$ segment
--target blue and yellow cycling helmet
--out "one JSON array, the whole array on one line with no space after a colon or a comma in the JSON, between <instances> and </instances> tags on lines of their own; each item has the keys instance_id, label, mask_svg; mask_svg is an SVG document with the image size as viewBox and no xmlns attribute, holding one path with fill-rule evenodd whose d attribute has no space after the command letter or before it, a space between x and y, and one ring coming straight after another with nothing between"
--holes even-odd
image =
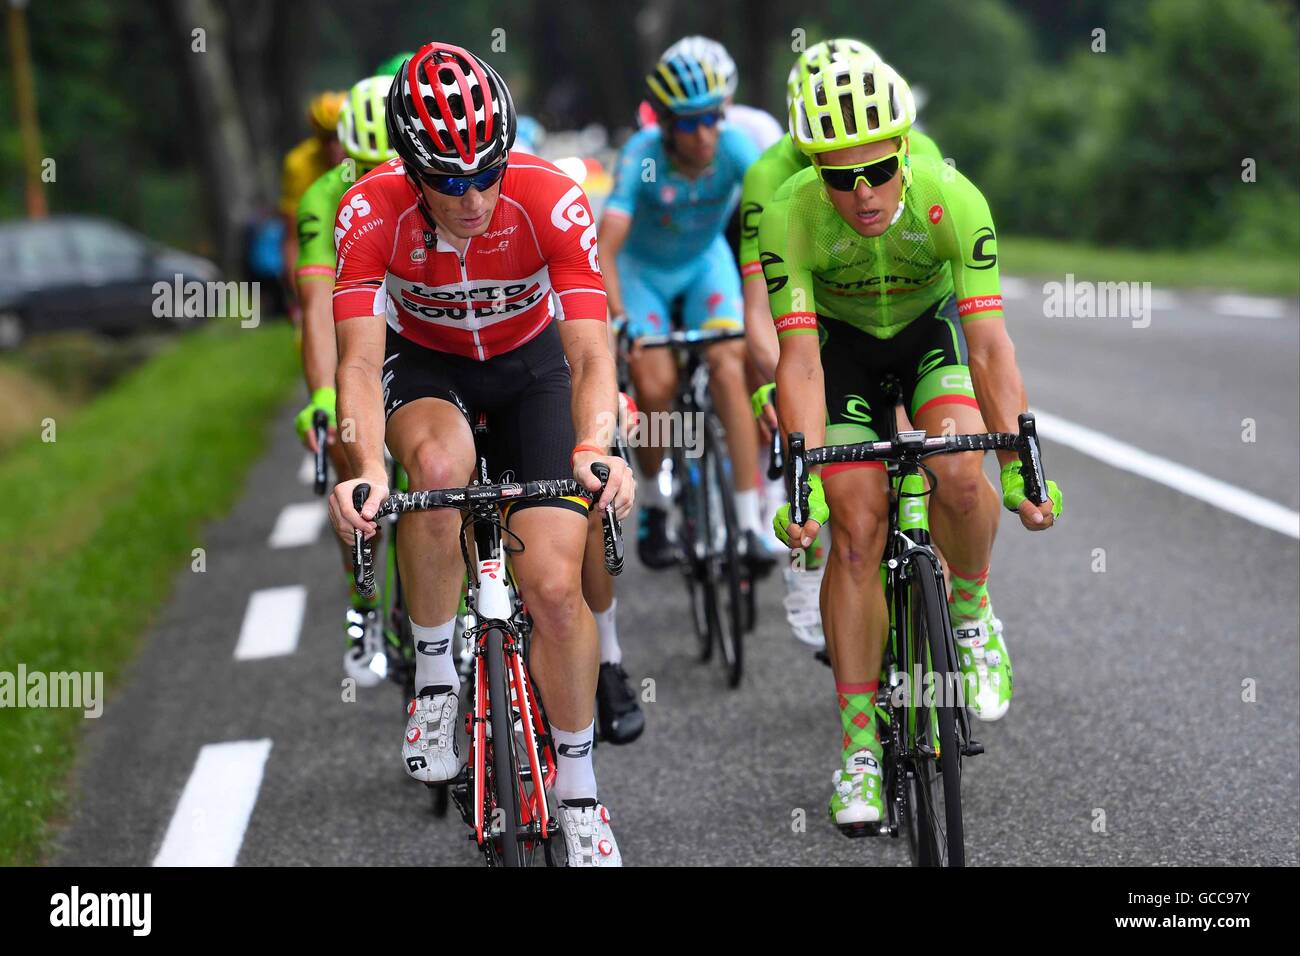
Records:
<instances>
[{"instance_id":1,"label":"blue and yellow cycling helmet","mask_svg":"<svg viewBox=\"0 0 1300 956\"><path fill-rule=\"evenodd\" d=\"M672 47L663 55L646 79L651 95L649 100L658 115L700 113L718 109L722 106L726 93L726 78L716 69L710 58L698 56L694 51Z\"/></svg>"}]
</instances>

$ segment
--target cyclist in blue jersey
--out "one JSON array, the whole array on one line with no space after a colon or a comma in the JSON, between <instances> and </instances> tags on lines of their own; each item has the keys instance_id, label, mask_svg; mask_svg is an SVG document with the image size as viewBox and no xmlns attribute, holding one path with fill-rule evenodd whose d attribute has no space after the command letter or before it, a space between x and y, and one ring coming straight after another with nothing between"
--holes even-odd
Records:
<instances>
[{"instance_id":1,"label":"cyclist in blue jersey","mask_svg":"<svg viewBox=\"0 0 1300 956\"><path fill-rule=\"evenodd\" d=\"M637 350L634 340L643 335L668 333L672 311L679 304L685 329L743 328L740 281L736 261L722 235L747 169L757 158L758 150L744 133L720 124L726 92L725 82L709 61L686 52L669 50L647 79L659 124L638 131L623 147L613 190L604 207L598 239L610 314L615 323L625 321L633 347L628 362L640 409L647 414L668 412L676 390L676 368L669 350ZM758 572L770 570L772 562L762 542L765 535L756 484L757 436L747 393L743 339L717 344L706 352L714 401L726 431L733 470L738 522L744 539L738 545ZM642 562L653 569L672 565L677 556L667 528L668 495L657 480L663 456L663 447L647 447L644 440L636 450L648 494L640 515L638 549Z\"/></svg>"}]
</instances>

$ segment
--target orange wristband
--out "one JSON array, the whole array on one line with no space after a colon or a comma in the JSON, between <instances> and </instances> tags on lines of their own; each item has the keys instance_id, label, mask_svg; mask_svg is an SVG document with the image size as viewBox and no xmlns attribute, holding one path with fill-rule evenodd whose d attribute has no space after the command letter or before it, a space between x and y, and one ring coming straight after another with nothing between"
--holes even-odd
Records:
<instances>
[{"instance_id":1,"label":"orange wristband","mask_svg":"<svg viewBox=\"0 0 1300 956\"><path fill-rule=\"evenodd\" d=\"M599 455L606 455L606 450L589 444L581 443L575 446L571 454L571 466L576 458L576 454L582 451L587 451Z\"/></svg>"}]
</instances>

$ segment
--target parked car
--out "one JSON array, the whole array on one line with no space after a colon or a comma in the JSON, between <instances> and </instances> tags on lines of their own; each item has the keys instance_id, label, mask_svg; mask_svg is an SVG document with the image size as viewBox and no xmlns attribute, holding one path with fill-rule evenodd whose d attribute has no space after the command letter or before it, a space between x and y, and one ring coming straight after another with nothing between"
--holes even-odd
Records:
<instances>
[{"instance_id":1,"label":"parked car","mask_svg":"<svg viewBox=\"0 0 1300 956\"><path fill-rule=\"evenodd\" d=\"M209 260L163 246L110 220L71 215L0 223L0 349L12 349L29 335L76 329L89 329L113 336L193 322L183 314L173 319L156 316L154 285L161 280L173 284L178 274L185 281L211 282L220 279L220 269Z\"/></svg>"}]
</instances>

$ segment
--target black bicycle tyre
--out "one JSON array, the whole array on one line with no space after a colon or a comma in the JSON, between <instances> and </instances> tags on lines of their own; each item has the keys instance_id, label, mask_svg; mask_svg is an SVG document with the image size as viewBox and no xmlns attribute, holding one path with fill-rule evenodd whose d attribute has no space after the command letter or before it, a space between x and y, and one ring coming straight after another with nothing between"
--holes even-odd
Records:
<instances>
[{"instance_id":1,"label":"black bicycle tyre","mask_svg":"<svg viewBox=\"0 0 1300 956\"><path fill-rule=\"evenodd\" d=\"M704 469L707 495L707 481L715 481L721 505L724 530L724 547L720 562L709 561L711 575L715 566L718 571L718 582L727 599L727 620L730 625L730 631L724 626L719 626L718 639L730 689L739 686L743 673L743 651L747 605L742 585L742 570L737 546L738 528L733 489L724 477L728 460L720 423L710 415L706 424ZM710 532L709 547L712 552L712 536Z\"/></svg>"},{"instance_id":2,"label":"black bicycle tyre","mask_svg":"<svg viewBox=\"0 0 1300 956\"><path fill-rule=\"evenodd\" d=\"M496 806L502 810L504 818L498 857L505 867L521 867L526 865L523 845L519 838L518 782L519 778L514 745L514 730L507 669L504 651L505 633L499 626L489 629L487 644L489 701L489 717L492 736L492 750L493 788L496 798Z\"/></svg>"},{"instance_id":3,"label":"black bicycle tyre","mask_svg":"<svg viewBox=\"0 0 1300 956\"><path fill-rule=\"evenodd\" d=\"M678 544L698 648L698 659L703 663L711 659L721 623L718 619L716 591L708 569L707 543L704 548L706 560L699 560L699 543L700 529L709 527L709 513L706 487L703 481L703 468L690 468L684 455L679 450L674 453L674 474L681 490L678 505L682 519L678 531ZM697 474L701 480L692 480L692 473Z\"/></svg>"},{"instance_id":4,"label":"black bicycle tyre","mask_svg":"<svg viewBox=\"0 0 1300 956\"><path fill-rule=\"evenodd\" d=\"M957 707L945 693L951 686L952 663L949 642L950 627L947 608L933 566L926 560L913 558L910 569L908 602L910 611L909 636L912 641L912 660L916 662L927 649L935 688L944 690L935 706L938 727L940 755L936 772L934 759L913 760L914 775L909 793L909 825L916 826L917 865L959 867L965 866L963 824L961 806L961 751L957 733ZM944 829L939 832L933 798L942 788ZM917 708L917 726L930 726L929 707ZM924 645L916 631L917 623L925 626ZM922 692L913 686L912 693L915 698Z\"/></svg>"}]
</instances>

